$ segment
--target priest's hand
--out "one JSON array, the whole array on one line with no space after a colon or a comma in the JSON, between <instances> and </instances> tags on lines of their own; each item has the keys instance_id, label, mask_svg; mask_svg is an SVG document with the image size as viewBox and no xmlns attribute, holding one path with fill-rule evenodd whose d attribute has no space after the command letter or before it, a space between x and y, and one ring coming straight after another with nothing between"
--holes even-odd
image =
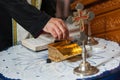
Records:
<instances>
[{"instance_id":1,"label":"priest's hand","mask_svg":"<svg viewBox=\"0 0 120 80\"><path fill-rule=\"evenodd\" d=\"M61 19L55 18L51 18L48 22L43 29L43 31L50 33L54 38L59 40L63 39L67 39L69 37L69 33L68 29L66 25Z\"/></svg>"}]
</instances>

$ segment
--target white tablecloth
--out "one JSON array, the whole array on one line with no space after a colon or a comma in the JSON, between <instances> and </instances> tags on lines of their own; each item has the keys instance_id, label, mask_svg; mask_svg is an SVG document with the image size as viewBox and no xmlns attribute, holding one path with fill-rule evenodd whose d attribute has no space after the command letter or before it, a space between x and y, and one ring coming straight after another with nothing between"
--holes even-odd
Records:
<instances>
[{"instance_id":1,"label":"white tablecloth","mask_svg":"<svg viewBox=\"0 0 120 80\"><path fill-rule=\"evenodd\" d=\"M99 44L95 46L93 46L93 50L94 51L87 53L91 55L88 59L87 57L87 61L91 63L91 65L96 66L100 70L97 74L89 76L82 77L78 76L73 73L73 69L79 65L81 61L73 62L64 61L56 63L57 62L47 63L46 64L46 60L48 56L48 52L47 50L45 51L37 52L33 52L20 45L14 46L10 48L7 50L0 52L0 73L4 75L5 77L13 79L30 80L73 80L85 78L90 78L95 77L99 75L100 75L106 71L110 71L115 69L116 68L120 66L120 46L116 43L111 41L107 41L103 39L97 39L99 42ZM105 47L106 45L106 48L102 48Z\"/></svg>"}]
</instances>

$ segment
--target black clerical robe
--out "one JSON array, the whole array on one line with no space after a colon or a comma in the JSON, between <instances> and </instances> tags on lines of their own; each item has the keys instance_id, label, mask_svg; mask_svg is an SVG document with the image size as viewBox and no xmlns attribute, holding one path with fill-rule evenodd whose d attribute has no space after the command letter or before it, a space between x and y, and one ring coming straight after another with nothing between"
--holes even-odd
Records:
<instances>
[{"instance_id":1,"label":"black clerical robe","mask_svg":"<svg viewBox=\"0 0 120 80\"><path fill-rule=\"evenodd\" d=\"M51 17L44 12L42 11L37 10L36 8L28 4L26 0L0 0L0 50L2 50L12 45L12 23L11 18L14 18L19 24L33 35L34 38L35 36L35 38L39 36L43 28L48 21Z\"/></svg>"}]
</instances>

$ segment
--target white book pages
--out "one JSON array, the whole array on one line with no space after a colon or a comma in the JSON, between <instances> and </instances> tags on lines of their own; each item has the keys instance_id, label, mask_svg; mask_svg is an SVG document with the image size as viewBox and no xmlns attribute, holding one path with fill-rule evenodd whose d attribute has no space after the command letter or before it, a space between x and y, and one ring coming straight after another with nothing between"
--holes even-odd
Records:
<instances>
[{"instance_id":1,"label":"white book pages","mask_svg":"<svg viewBox=\"0 0 120 80\"><path fill-rule=\"evenodd\" d=\"M35 39L35 38L26 39L21 41L23 46L28 47L26 48L30 49L34 51L38 51L42 50L47 49L47 45L53 42L54 42L53 38L46 38L46 36L43 37L43 36L40 37Z\"/></svg>"}]
</instances>

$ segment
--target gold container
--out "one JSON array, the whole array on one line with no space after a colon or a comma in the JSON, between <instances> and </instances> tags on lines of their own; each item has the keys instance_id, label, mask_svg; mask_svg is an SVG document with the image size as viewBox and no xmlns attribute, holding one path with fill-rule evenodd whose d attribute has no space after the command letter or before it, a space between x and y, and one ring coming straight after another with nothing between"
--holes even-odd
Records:
<instances>
[{"instance_id":1,"label":"gold container","mask_svg":"<svg viewBox=\"0 0 120 80\"><path fill-rule=\"evenodd\" d=\"M76 43L71 43L71 41L69 40L65 40L58 42L49 44L48 47L48 56L50 60L51 58L51 60L56 62L64 60L78 55L82 53L82 48Z\"/></svg>"}]
</instances>

